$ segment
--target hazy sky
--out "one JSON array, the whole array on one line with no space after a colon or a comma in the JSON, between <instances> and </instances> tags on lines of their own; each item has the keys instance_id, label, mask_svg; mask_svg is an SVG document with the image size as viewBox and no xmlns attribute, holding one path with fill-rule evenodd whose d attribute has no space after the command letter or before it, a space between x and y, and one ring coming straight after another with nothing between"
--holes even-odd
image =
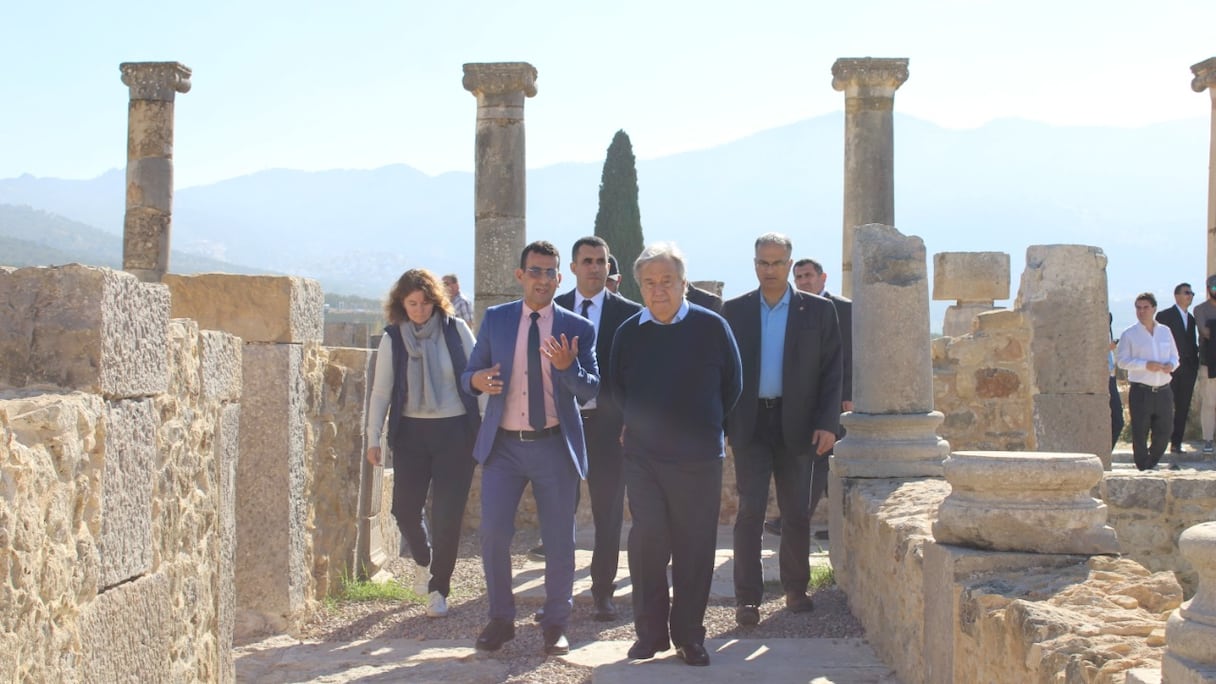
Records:
<instances>
[{"instance_id":1,"label":"hazy sky","mask_svg":"<svg viewBox=\"0 0 1216 684\"><path fill-rule=\"evenodd\" d=\"M896 110L951 127L974 127L994 118L1017 117L1063 125L1086 124L1129 126L1208 115L1210 96L1191 92L1189 66L1216 54L1216 0L1161 0L1151 3L1116 0L923 0L720 2L712 0L621 0L610 2L480 0L231 2L12 2L0 8L0 179L22 174L86 179L125 165L127 88L120 82L119 62L178 60L194 70L192 91L177 98L175 160L178 187L208 183L266 168L368 168L403 162L431 174L472 168L475 100L461 85L463 62L528 61L538 69L538 95L526 104L528 166L601 159L614 131L624 127L641 159L714 145L843 107L843 95L831 89L830 67L837 57L910 57L910 78L897 93Z\"/></svg>"}]
</instances>

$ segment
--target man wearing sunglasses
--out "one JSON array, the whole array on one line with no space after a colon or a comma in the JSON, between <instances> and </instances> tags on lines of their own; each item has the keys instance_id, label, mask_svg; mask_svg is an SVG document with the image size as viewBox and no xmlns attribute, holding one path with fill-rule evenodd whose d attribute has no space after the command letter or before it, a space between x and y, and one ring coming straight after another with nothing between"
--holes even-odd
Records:
<instances>
[{"instance_id":1,"label":"man wearing sunglasses","mask_svg":"<svg viewBox=\"0 0 1216 684\"><path fill-rule=\"evenodd\" d=\"M1170 381L1174 404L1174 418L1170 441L1171 469L1178 469L1177 456L1183 454L1182 442L1198 372L1199 362L1196 318L1188 311L1195 295L1190 283L1181 283L1173 289L1176 305L1156 313L1156 321L1166 325L1171 331L1179 356L1179 366L1174 372Z\"/></svg>"},{"instance_id":2,"label":"man wearing sunglasses","mask_svg":"<svg viewBox=\"0 0 1216 684\"><path fill-rule=\"evenodd\" d=\"M545 546L545 604L541 621L545 655L563 655L570 651L565 629L572 609L575 497L581 479L586 477L588 465L579 405L596 397L599 388L594 329L589 321L552 303L560 279L558 250L550 242L540 241L525 246L515 276L524 291L522 299L487 309L461 383L468 393L490 395L472 455L482 466L481 495L481 545L491 619L476 641L477 650L496 651L516 634L510 551L516 510L526 485L531 484Z\"/></svg>"}]
</instances>

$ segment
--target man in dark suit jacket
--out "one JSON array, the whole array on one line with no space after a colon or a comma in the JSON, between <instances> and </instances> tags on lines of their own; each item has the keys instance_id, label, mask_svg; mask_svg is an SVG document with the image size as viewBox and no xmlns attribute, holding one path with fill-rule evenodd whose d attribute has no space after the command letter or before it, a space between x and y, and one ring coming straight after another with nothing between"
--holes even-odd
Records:
<instances>
[{"instance_id":1,"label":"man in dark suit jacket","mask_svg":"<svg viewBox=\"0 0 1216 684\"><path fill-rule=\"evenodd\" d=\"M721 314L723 307L723 302L722 298L713 293L695 286L689 281L686 287L685 298L688 302L708 309L716 313Z\"/></svg>"},{"instance_id":2,"label":"man in dark suit jacket","mask_svg":"<svg viewBox=\"0 0 1216 684\"><path fill-rule=\"evenodd\" d=\"M624 494L622 448L620 440L623 417L615 402L598 398L584 404L581 409L589 464L587 479L595 530L595 542L590 571L596 620L611 621L618 615L612 601L619 560ZM557 304L590 320L596 329L596 351L602 386L608 386L607 369L611 368L611 347L616 331L625 320L641 310L641 305L606 289L609 249L604 239L589 235L576 241L572 249L571 271L576 276L576 288L555 298Z\"/></svg>"},{"instance_id":3,"label":"man in dark suit jacket","mask_svg":"<svg viewBox=\"0 0 1216 684\"><path fill-rule=\"evenodd\" d=\"M851 391L852 387L852 353L851 300L828 292L825 287L827 275L818 261L808 258L796 260L793 269L795 287L800 291L823 296L832 302L836 311L841 333L843 352L843 373L841 413L852 411ZM831 450L813 459L811 481L809 513L812 518L819 502L826 493ZM765 522L765 529L776 535L781 535L781 517ZM817 539L827 539L827 530L815 533ZM842 426L837 433L838 440L845 435Z\"/></svg>"},{"instance_id":4,"label":"man in dark suit jacket","mask_svg":"<svg viewBox=\"0 0 1216 684\"><path fill-rule=\"evenodd\" d=\"M1190 283L1181 283L1174 288L1175 306L1156 313L1156 321L1166 325L1172 333L1179 354L1180 364L1173 374L1170 382L1174 401L1174 420L1170 443L1172 456L1182 454L1182 442L1198 372L1199 361L1196 318L1188 311L1195 295ZM1177 467L1177 462L1172 460L1172 467Z\"/></svg>"},{"instance_id":5,"label":"man in dark suit jacket","mask_svg":"<svg viewBox=\"0 0 1216 684\"><path fill-rule=\"evenodd\" d=\"M843 376L841 335L834 307L827 299L794 290L788 283L793 245L785 235L767 233L756 239L754 260L760 288L725 302L723 313L738 342L743 370L743 395L728 418L727 429L734 456L739 504L734 530L734 574L737 622L744 626L758 624L763 585L760 552L770 479L774 479L784 527L779 554L780 577L787 607L794 612L806 612L814 607L805 590L809 581L809 497L812 457L824 455L834 447L839 422Z\"/></svg>"},{"instance_id":6,"label":"man in dark suit jacket","mask_svg":"<svg viewBox=\"0 0 1216 684\"><path fill-rule=\"evenodd\" d=\"M481 499L481 547L489 601L489 622L476 641L477 650L494 651L513 638L515 613L510 554L516 510L526 485L531 483L546 549L545 574L546 600L542 625L545 654L558 655L570 652L565 630L571 610L574 569L574 508L577 489L588 468L579 404L595 398L599 388L594 329L588 321L551 303L560 279L558 250L544 240L526 245L514 276L524 289L523 299L487 309L460 385L470 394L490 394L472 455L482 466Z\"/></svg>"}]
</instances>

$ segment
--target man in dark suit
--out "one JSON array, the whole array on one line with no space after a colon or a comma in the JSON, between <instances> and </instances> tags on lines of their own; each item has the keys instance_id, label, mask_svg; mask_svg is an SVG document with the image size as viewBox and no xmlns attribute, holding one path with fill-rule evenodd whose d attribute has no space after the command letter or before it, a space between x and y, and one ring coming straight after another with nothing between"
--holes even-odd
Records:
<instances>
[{"instance_id":1,"label":"man in dark suit","mask_svg":"<svg viewBox=\"0 0 1216 684\"><path fill-rule=\"evenodd\" d=\"M708 309L716 313L721 314L723 306L723 302L722 298L713 293L695 286L689 281L686 287L685 298L688 302Z\"/></svg>"},{"instance_id":2,"label":"man in dark suit","mask_svg":"<svg viewBox=\"0 0 1216 684\"><path fill-rule=\"evenodd\" d=\"M595 530L595 542L590 571L596 620L613 621L617 615L612 599L619 560L624 495L622 449L620 439L623 420L619 407L612 401L593 399L581 407L589 466L587 479ZM611 382L606 372L611 366L611 347L617 328L628 318L641 310L642 305L606 290L609 248L604 239L589 235L574 242L571 269L576 278L576 288L555 298L557 304L590 320L596 329L596 351L602 387Z\"/></svg>"},{"instance_id":3,"label":"man in dark suit","mask_svg":"<svg viewBox=\"0 0 1216 684\"><path fill-rule=\"evenodd\" d=\"M523 299L487 309L461 382L465 392L490 395L472 455L482 466L481 497L481 546L491 619L476 641L476 649L493 652L514 637L515 612L510 553L516 510L526 484L531 483L546 549L545 572L546 600L542 625L545 654L558 655L570 652L565 628L571 611L574 568L574 510L577 487L588 471L580 404L596 397L599 387L594 328L588 321L551 303L560 279L558 249L543 240L524 247L515 276L524 291Z\"/></svg>"},{"instance_id":4,"label":"man in dark suit","mask_svg":"<svg viewBox=\"0 0 1216 684\"><path fill-rule=\"evenodd\" d=\"M841 335L834 307L827 299L795 290L787 283L791 267L792 242L784 235L769 232L756 239L754 262L760 288L725 302L723 313L735 336L742 361L743 390L739 401L727 420L727 431L734 456L739 502L734 531L734 576L737 622L744 626L758 624L763 591L761 543L770 479L774 480L784 528L779 551L780 578L788 610L805 613L814 607L806 591L809 580L809 493L813 459L833 449L839 424L843 375Z\"/></svg>"},{"instance_id":5,"label":"man in dark suit","mask_svg":"<svg viewBox=\"0 0 1216 684\"><path fill-rule=\"evenodd\" d=\"M1174 419L1170 442L1171 468L1178 469L1177 461L1173 457L1183 453L1182 442L1198 372L1199 360L1196 318L1188 311L1195 295L1190 283L1181 283L1174 288L1175 306L1158 312L1155 317L1157 322L1164 324L1171 330L1179 355L1180 365L1174 372L1170 383L1174 402Z\"/></svg>"},{"instance_id":6,"label":"man in dark suit","mask_svg":"<svg viewBox=\"0 0 1216 684\"><path fill-rule=\"evenodd\" d=\"M801 291L822 296L832 301L836 311L841 333L843 352L843 373L841 413L852 411L851 391L852 387L852 353L851 300L831 293L825 290L827 275L818 261L804 257L795 262L793 268L795 288ZM813 516L819 502L827 491L829 462L832 450L813 459L811 480L810 501L808 515ZM781 535L781 517L765 522L765 529L775 535ZM816 533L816 539L827 539L827 530ZM842 426L837 433L838 440L845 435Z\"/></svg>"}]
</instances>

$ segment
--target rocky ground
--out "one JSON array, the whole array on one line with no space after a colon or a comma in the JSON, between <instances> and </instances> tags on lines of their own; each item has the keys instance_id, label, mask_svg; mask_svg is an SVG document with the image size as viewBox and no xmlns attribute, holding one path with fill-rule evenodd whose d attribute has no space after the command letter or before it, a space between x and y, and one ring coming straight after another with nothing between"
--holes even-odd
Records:
<instances>
[{"instance_id":1,"label":"rocky ground","mask_svg":"<svg viewBox=\"0 0 1216 684\"><path fill-rule=\"evenodd\" d=\"M331 642L346 642L383 636L407 637L420 640L465 639L472 643L487 620L488 607L476 532L466 534L452 580L449 615L444 618L426 618L423 598L400 602L340 602L320 610L293 637ZM844 593L833 585L812 593L816 608L809 614L793 614L786 611L779 587L770 586L761 609L761 623L744 629L735 623L733 599L711 598L705 620L708 638L768 638L863 637L865 631L850 613ZM539 599L521 598L517 602L516 638L492 657L510 662L511 682L533 682L582 683L591 681L591 670L543 656L540 629L531 618L540 604ZM617 597L618 618L611 622L594 622L589 599L577 596L567 634L573 646L593 641L631 641L634 637L629 597ZM515 567L524 567L527 550L538 544L537 531L521 529L512 548ZM408 585L412 561L398 558L389 564L389 570Z\"/></svg>"}]
</instances>

